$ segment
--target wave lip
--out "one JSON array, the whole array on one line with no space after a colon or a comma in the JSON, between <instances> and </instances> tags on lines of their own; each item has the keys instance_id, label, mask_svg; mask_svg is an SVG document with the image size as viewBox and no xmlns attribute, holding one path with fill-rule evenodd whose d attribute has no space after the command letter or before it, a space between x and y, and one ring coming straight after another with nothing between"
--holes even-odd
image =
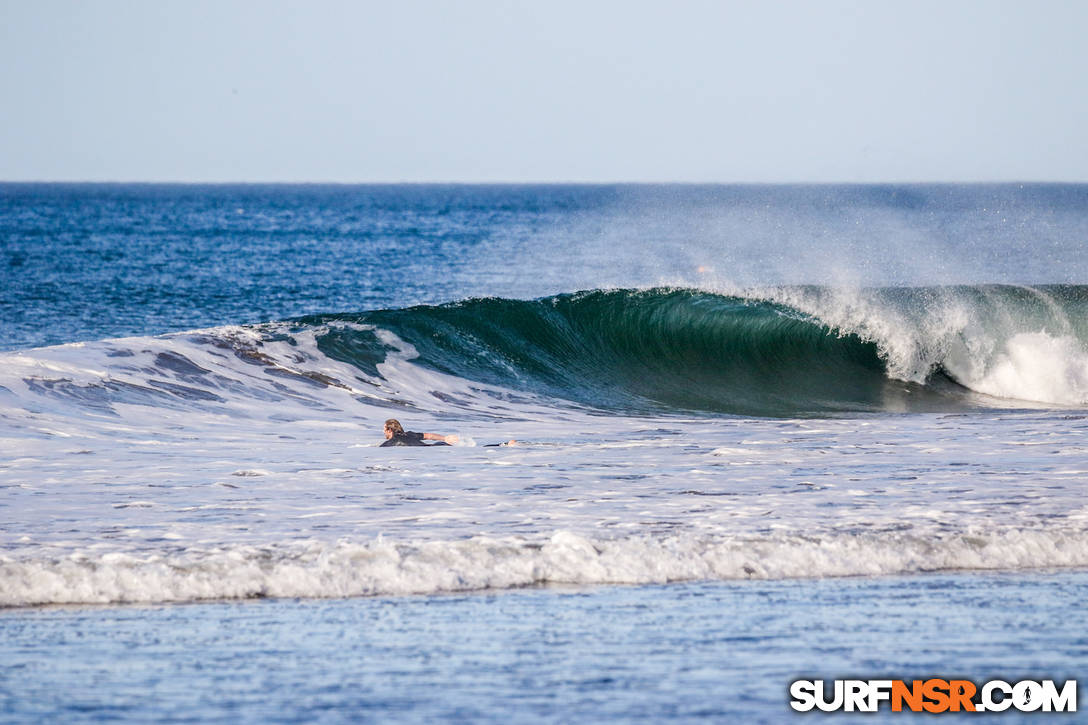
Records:
<instances>
[{"instance_id":1,"label":"wave lip","mask_svg":"<svg viewBox=\"0 0 1088 725\"><path fill-rule=\"evenodd\" d=\"M545 540L478 537L457 541L334 543L308 542L292 546L246 547L186 552L174 555L111 553L92 557L78 554L60 558L0 558L0 607L52 604L146 603L255 598L330 598L470 591L554 584L593 585L661 584L676 581L805 578L896 575L949 570L1014 570L1088 566L1088 531L1047 529L1011 529L926 536L908 533L749 537L679 535L666 537L638 536L622 539L596 539L561 530Z\"/></svg>"}]
</instances>

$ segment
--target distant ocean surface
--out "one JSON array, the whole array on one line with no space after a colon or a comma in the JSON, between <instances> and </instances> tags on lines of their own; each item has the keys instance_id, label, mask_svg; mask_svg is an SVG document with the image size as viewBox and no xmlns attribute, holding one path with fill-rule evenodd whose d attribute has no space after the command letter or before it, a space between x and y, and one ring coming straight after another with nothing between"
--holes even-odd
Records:
<instances>
[{"instance_id":1,"label":"distant ocean surface","mask_svg":"<svg viewBox=\"0 0 1088 725\"><path fill-rule=\"evenodd\" d=\"M14 721L182 720L315 721L463 720L532 721L741 719L776 723L789 716L788 682L799 677L1077 678L1088 658L1083 602L1088 588L1088 185L723 186L191 185L0 184L0 713ZM380 448L383 421L393 416L411 430L459 435L450 448Z\"/></svg>"}]
</instances>

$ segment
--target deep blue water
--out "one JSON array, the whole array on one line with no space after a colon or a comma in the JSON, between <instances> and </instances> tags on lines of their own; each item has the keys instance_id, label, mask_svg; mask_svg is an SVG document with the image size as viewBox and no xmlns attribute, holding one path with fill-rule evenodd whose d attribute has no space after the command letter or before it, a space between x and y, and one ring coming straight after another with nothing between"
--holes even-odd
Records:
<instances>
[{"instance_id":1,"label":"deep blue water","mask_svg":"<svg viewBox=\"0 0 1088 725\"><path fill-rule=\"evenodd\" d=\"M885 285L979 283L1083 283L1086 278L1088 185L735 186L514 186L414 185L368 186L272 185L6 184L0 191L0 349L275 320L315 313L343 313L446 302L473 296L533 297L603 287L706 282L708 276L738 284L826 284L842 281Z\"/></svg>"},{"instance_id":2,"label":"deep blue water","mask_svg":"<svg viewBox=\"0 0 1088 725\"><path fill-rule=\"evenodd\" d=\"M274 320L311 313L353 311L456 299L469 289L481 290L475 262L479 256L501 259L524 238L562 223L564 216L609 203L617 191L609 187L312 186L26 185L0 184L0 234L5 282L0 298L0 337L8 348Z\"/></svg>"}]
</instances>

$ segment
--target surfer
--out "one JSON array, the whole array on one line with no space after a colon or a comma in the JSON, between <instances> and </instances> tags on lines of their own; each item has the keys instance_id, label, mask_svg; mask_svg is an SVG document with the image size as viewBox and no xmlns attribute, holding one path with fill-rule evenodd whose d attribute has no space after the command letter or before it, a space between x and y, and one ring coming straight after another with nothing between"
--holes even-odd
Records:
<instances>
[{"instance_id":1,"label":"surfer","mask_svg":"<svg viewBox=\"0 0 1088 725\"><path fill-rule=\"evenodd\" d=\"M446 435L431 433L422 433L404 430L400 422L395 419L387 419L384 425L384 434L386 439L379 447L406 446L436 446L453 445L459 442L460 438L456 435ZM496 444L489 444L484 447L511 446L517 445L517 440L512 440ZM437 441L432 444L423 443L427 440Z\"/></svg>"},{"instance_id":2,"label":"surfer","mask_svg":"<svg viewBox=\"0 0 1088 725\"><path fill-rule=\"evenodd\" d=\"M444 435L432 433L422 433L404 430L400 422L395 419L387 419L384 425L384 434L386 439L380 447L402 446L452 445L459 441L459 437L455 435ZM433 444L424 443L425 440L438 441Z\"/></svg>"}]
</instances>

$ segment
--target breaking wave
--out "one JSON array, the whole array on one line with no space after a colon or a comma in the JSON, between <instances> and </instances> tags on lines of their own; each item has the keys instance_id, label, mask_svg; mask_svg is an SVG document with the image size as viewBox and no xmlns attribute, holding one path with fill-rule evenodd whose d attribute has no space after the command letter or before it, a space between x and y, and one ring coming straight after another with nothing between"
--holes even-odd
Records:
<instances>
[{"instance_id":1,"label":"breaking wave","mask_svg":"<svg viewBox=\"0 0 1088 725\"><path fill-rule=\"evenodd\" d=\"M628 414L714 414L789 416L881 411L952 411L981 406L1083 406L1088 404L1088 287L893 288L853 291L821 287L776 288L727 294L687 289L599 290L528 300L482 298L441 305L309 317L257 326L221 328L149 338L128 338L6 353L0 396L21 387L36 400L61 400L85 410L116 415L117 403L169 408L199 408L260 417L283 414L284 401L311 409L342 410L352 402L433 410L482 408L475 400L519 393L536 406L576 406ZM407 367L435 374L415 389L403 379ZM336 400L322 391L339 391Z\"/></svg>"},{"instance_id":2,"label":"breaking wave","mask_svg":"<svg viewBox=\"0 0 1088 725\"><path fill-rule=\"evenodd\" d=\"M901 288L850 291L819 287L784 288L723 294L687 289L599 290L533 300L473 299L452 304L308 318L303 324L360 323L390 331L409 345L421 364L454 376L622 412L702 412L769 416L881 410L945 410L1012 400L1075 406L1088 403L1088 287L995 287ZM328 356L373 372L384 345L371 334L342 328L320 336L319 347Z\"/></svg>"}]
</instances>

